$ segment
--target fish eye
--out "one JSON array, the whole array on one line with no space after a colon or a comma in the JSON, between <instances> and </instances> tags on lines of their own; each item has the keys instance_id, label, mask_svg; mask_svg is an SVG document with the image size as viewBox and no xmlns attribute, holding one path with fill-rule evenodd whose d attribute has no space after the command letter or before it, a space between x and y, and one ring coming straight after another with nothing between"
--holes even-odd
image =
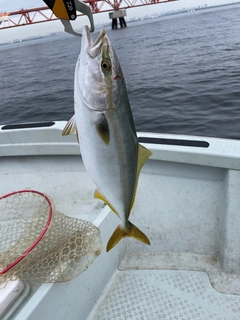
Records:
<instances>
[{"instance_id":1,"label":"fish eye","mask_svg":"<svg viewBox=\"0 0 240 320\"><path fill-rule=\"evenodd\" d=\"M110 70L111 68L111 67L110 63L104 60L101 62L101 67L104 72L106 72Z\"/></svg>"}]
</instances>

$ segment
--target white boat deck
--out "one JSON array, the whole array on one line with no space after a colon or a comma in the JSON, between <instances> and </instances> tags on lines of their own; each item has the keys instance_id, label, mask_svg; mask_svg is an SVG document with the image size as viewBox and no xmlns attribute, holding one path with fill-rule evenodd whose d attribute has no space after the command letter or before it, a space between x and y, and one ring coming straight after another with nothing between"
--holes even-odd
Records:
<instances>
[{"instance_id":1,"label":"white boat deck","mask_svg":"<svg viewBox=\"0 0 240 320\"><path fill-rule=\"evenodd\" d=\"M114 276L108 285L107 289L94 309L93 313L89 316L88 320L110 320L114 319L118 320L133 319L145 320L146 319L152 320L165 319L204 320L208 319L223 320L230 319L235 320L239 319L240 311L240 300L238 296L224 295L213 289L205 272L181 271L151 270L129 270L127 271L118 271Z\"/></svg>"},{"instance_id":2,"label":"white boat deck","mask_svg":"<svg viewBox=\"0 0 240 320\"><path fill-rule=\"evenodd\" d=\"M0 168L1 182L4 178L4 184L0 184L0 194L2 195L9 192L24 189L33 189L41 191L49 195L54 201L57 210L70 216L92 221L96 218L98 214L103 208L103 204L93 198L93 193L96 188L86 172L82 163L80 155L76 156L72 155L66 156L62 155L60 156L43 156L35 157L24 156L18 157L8 157L0 158Z\"/></svg>"},{"instance_id":3,"label":"white boat deck","mask_svg":"<svg viewBox=\"0 0 240 320\"><path fill-rule=\"evenodd\" d=\"M179 319L190 320L213 319L240 320L240 216L239 212L240 204L240 141L208 138L150 134L140 134L141 138L156 139L148 142L147 146L154 154L143 168L140 178L136 200L130 220L149 236L151 243L150 247L130 239L123 239L110 253L105 252L106 243L119 222L118 218L101 202L93 198L95 187L85 170L82 163L78 146L74 136L62 138L60 134L65 122L58 122L51 127L38 128L0 130L0 196L13 191L27 188L39 190L49 195L53 200L58 211L70 216L91 221L100 228L103 244L103 251L86 272L68 283L38 285L30 283L31 291L26 283L23 292L1 319L32 320L44 319L99 320L126 320Z\"/></svg>"}]
</instances>

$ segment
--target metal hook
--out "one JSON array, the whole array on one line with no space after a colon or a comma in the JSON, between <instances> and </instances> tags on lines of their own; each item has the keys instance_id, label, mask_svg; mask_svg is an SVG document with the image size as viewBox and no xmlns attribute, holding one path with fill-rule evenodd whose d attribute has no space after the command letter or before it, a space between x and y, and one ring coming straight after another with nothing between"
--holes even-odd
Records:
<instances>
[{"instance_id":1,"label":"metal hook","mask_svg":"<svg viewBox=\"0 0 240 320\"><path fill-rule=\"evenodd\" d=\"M74 0L74 1L76 8L77 11L82 13L88 16L90 23L91 27L90 28L90 32L94 32L94 23L92 13L90 7L82 2L78 0ZM69 20L64 19L60 19L62 23L64 26L64 31L65 31L75 36L82 36L82 34L77 32L73 29L71 24Z\"/></svg>"}]
</instances>

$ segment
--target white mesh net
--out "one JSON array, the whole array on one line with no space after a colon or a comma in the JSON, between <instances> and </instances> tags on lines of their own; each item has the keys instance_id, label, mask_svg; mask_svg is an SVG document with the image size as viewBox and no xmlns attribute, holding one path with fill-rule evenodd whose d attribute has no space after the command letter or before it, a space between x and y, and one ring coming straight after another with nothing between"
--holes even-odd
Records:
<instances>
[{"instance_id":1,"label":"white mesh net","mask_svg":"<svg viewBox=\"0 0 240 320\"><path fill-rule=\"evenodd\" d=\"M61 282L70 280L82 273L94 261L96 257L100 255L102 248L100 233L99 229L90 222L69 217L55 210L52 202L48 196L36 191L25 190L16 192L0 198L0 283L9 279L13 280L17 278L30 281L39 282Z\"/></svg>"}]
</instances>

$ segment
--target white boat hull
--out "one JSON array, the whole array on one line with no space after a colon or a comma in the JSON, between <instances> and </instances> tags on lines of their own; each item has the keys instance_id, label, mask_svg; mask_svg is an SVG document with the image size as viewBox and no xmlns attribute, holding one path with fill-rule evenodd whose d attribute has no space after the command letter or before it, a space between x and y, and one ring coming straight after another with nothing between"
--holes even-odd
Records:
<instances>
[{"instance_id":1,"label":"white boat hull","mask_svg":"<svg viewBox=\"0 0 240 320\"><path fill-rule=\"evenodd\" d=\"M131 239L125 239L107 254L104 250L86 272L70 282L61 284L44 284L36 287L36 291L28 296L25 302L12 311L11 319L21 320L26 319L82 319L103 319L175 319L219 319L240 320L240 212L240 141L202 137L139 133L140 140L152 139L145 146L154 153L142 169L135 203L130 218L150 239L151 243L150 247ZM57 122L51 126L45 127L0 130L0 182L0 195L19 189L29 188L36 189L49 194L54 201L58 210L67 215L89 220L100 228L104 249L109 238L119 221L113 213L99 201L93 198L95 187L84 169L75 136L62 138L61 131L66 122ZM11 307L3 319L10 319Z\"/></svg>"}]
</instances>

